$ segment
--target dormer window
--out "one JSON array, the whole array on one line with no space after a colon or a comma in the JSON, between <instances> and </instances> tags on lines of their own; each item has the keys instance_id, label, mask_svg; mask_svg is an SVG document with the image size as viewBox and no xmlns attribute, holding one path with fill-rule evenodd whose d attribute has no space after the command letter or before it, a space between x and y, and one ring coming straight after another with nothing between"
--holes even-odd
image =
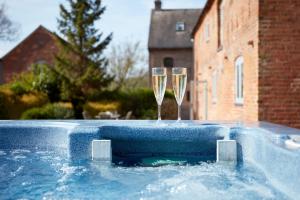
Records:
<instances>
[{"instance_id":1,"label":"dormer window","mask_svg":"<svg viewBox=\"0 0 300 200\"><path fill-rule=\"evenodd\" d=\"M176 25L176 31L179 32L185 31L185 23L183 22L177 22Z\"/></svg>"}]
</instances>

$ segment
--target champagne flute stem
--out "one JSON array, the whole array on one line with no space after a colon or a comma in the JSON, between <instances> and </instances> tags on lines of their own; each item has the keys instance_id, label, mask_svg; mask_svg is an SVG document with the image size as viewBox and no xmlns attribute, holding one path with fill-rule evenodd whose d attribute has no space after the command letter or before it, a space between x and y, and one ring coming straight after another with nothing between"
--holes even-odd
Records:
<instances>
[{"instance_id":1,"label":"champagne flute stem","mask_svg":"<svg viewBox=\"0 0 300 200\"><path fill-rule=\"evenodd\" d=\"M181 105L178 105L178 121L181 120Z\"/></svg>"},{"instance_id":2,"label":"champagne flute stem","mask_svg":"<svg viewBox=\"0 0 300 200\"><path fill-rule=\"evenodd\" d=\"M161 120L161 105L158 105L158 120Z\"/></svg>"}]
</instances>

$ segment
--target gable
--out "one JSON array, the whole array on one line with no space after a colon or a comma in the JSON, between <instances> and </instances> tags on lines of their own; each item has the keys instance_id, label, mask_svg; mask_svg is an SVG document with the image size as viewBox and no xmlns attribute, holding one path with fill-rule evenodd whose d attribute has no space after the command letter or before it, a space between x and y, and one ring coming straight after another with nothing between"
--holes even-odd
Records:
<instances>
[{"instance_id":1,"label":"gable","mask_svg":"<svg viewBox=\"0 0 300 200\"><path fill-rule=\"evenodd\" d=\"M54 45L54 33L51 32L44 27L42 26L40 26L36 29L22 41L15 47L2 57L2 61L5 62L10 57L19 53L23 51L30 51L30 49L40 47L44 45L49 42L53 43Z\"/></svg>"},{"instance_id":2,"label":"gable","mask_svg":"<svg viewBox=\"0 0 300 200\"><path fill-rule=\"evenodd\" d=\"M201 13L201 9L165 9L161 10L152 10L149 36L148 47L150 49L162 49L183 48L192 48L193 46L191 39L191 33L194 28ZM184 31L176 31L176 26L181 25L182 27L182 22L184 25Z\"/></svg>"},{"instance_id":3,"label":"gable","mask_svg":"<svg viewBox=\"0 0 300 200\"><path fill-rule=\"evenodd\" d=\"M55 54L58 50L58 48L55 39L55 35L40 25L39 27L2 58L2 74L3 82L9 82L15 74L18 74L25 71L29 70L33 64L40 62L44 62L50 64L54 64Z\"/></svg>"}]
</instances>

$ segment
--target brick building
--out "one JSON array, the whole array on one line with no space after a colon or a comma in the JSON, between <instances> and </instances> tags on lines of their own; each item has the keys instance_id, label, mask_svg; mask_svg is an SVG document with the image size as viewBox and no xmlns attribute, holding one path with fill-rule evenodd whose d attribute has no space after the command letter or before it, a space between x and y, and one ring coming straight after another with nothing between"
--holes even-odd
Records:
<instances>
[{"instance_id":1,"label":"brick building","mask_svg":"<svg viewBox=\"0 0 300 200\"><path fill-rule=\"evenodd\" d=\"M149 81L151 87L151 72L153 67L168 67L168 87L170 90L172 86L171 71L172 67L188 67L188 77L187 92L183 103L183 107L182 119L189 119L190 115L189 113L190 109L190 83L193 79L193 44L190 36L200 14L202 9L162 9L162 2L159 0L155 0L155 8L152 10L148 45L149 55Z\"/></svg>"},{"instance_id":2,"label":"brick building","mask_svg":"<svg viewBox=\"0 0 300 200\"><path fill-rule=\"evenodd\" d=\"M192 94L196 100L194 104L194 114L197 119L221 120L267 121L300 128L300 19L300 0L275 0L271 1L263 0L247 0L243 1L231 0L208 0L192 34L194 41L194 72L195 87Z\"/></svg>"},{"instance_id":3,"label":"brick building","mask_svg":"<svg viewBox=\"0 0 300 200\"><path fill-rule=\"evenodd\" d=\"M42 26L40 26L35 30L26 38L2 58L0 60L0 84L8 82L12 79L13 75L28 70L33 64L42 63L52 64L54 61L54 55L58 49L56 45L55 38L54 34Z\"/></svg>"}]
</instances>

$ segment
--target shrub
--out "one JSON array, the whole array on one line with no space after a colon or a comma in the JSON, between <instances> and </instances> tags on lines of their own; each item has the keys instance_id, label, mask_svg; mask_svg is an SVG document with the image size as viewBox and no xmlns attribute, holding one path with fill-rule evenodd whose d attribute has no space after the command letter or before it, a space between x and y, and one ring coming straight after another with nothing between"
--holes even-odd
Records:
<instances>
[{"instance_id":1,"label":"shrub","mask_svg":"<svg viewBox=\"0 0 300 200\"><path fill-rule=\"evenodd\" d=\"M139 119L146 119L150 120L153 119L157 119L157 111L154 109L149 109L147 110L143 110L141 111L141 115Z\"/></svg>"},{"instance_id":2,"label":"shrub","mask_svg":"<svg viewBox=\"0 0 300 200\"><path fill-rule=\"evenodd\" d=\"M136 118L141 119L148 118L152 119L154 116L154 112L156 105L156 101L152 90L148 89L139 89L131 91L130 91L125 94L120 100L121 103L119 113L120 111L121 115L126 115L127 111L132 111L132 115Z\"/></svg>"},{"instance_id":3,"label":"shrub","mask_svg":"<svg viewBox=\"0 0 300 200\"><path fill-rule=\"evenodd\" d=\"M138 89L126 91L122 90L110 91L104 91L97 93L92 94L94 95L88 98L93 101L108 101L119 102L118 111L122 116L126 116L127 112L132 111L133 118L142 119L157 119L157 105L155 97L152 88L140 88ZM166 91L165 96L165 100L170 99L174 99L173 93L169 91ZM170 119L174 118L171 112L172 117L169 116L168 112L164 112L163 117ZM165 110L163 106L162 111Z\"/></svg>"},{"instance_id":4,"label":"shrub","mask_svg":"<svg viewBox=\"0 0 300 200\"><path fill-rule=\"evenodd\" d=\"M132 111L133 112L133 116L138 119L156 119L157 117L157 103L152 89L148 88L143 88L139 89L127 92L123 97L124 98L120 98L121 103L120 108L120 114L125 115L128 111ZM165 95L166 100L167 99L172 97L172 95L168 90Z\"/></svg>"},{"instance_id":5,"label":"shrub","mask_svg":"<svg viewBox=\"0 0 300 200\"><path fill-rule=\"evenodd\" d=\"M109 101L118 101L126 95L126 92L125 92L118 90L106 90L102 91L98 91L93 93L88 96L88 100L92 102Z\"/></svg>"},{"instance_id":6,"label":"shrub","mask_svg":"<svg viewBox=\"0 0 300 200\"><path fill-rule=\"evenodd\" d=\"M56 74L52 69L51 71L51 66L49 66L45 64L37 64L32 66L33 71L34 75L34 79L32 81L32 87L33 89L46 94L47 95L50 102L58 102L61 98L61 93L60 89L61 85L61 79L60 79L58 74Z\"/></svg>"},{"instance_id":7,"label":"shrub","mask_svg":"<svg viewBox=\"0 0 300 200\"><path fill-rule=\"evenodd\" d=\"M17 95L10 89L10 85L2 85L0 88L0 119L20 119L21 116L23 112L31 108L36 107L40 107L44 105L48 102L48 100L46 96L39 93L32 93L21 95Z\"/></svg>"},{"instance_id":8,"label":"shrub","mask_svg":"<svg viewBox=\"0 0 300 200\"><path fill-rule=\"evenodd\" d=\"M15 76L14 77L12 82L8 84L9 87L12 92L16 95L21 96L24 94L26 94L32 92L32 82L34 78L34 76L32 72L30 71L26 72L24 72Z\"/></svg>"},{"instance_id":9,"label":"shrub","mask_svg":"<svg viewBox=\"0 0 300 200\"><path fill-rule=\"evenodd\" d=\"M19 82L16 82L10 85L12 86L10 87L13 92L17 95L20 96L26 93L27 93L27 89Z\"/></svg>"},{"instance_id":10,"label":"shrub","mask_svg":"<svg viewBox=\"0 0 300 200\"><path fill-rule=\"evenodd\" d=\"M102 102L88 102L84 107L84 111L88 113L90 116L94 118L95 116L99 114L99 112L112 111L116 111L118 110L120 105L119 102L109 102L106 101Z\"/></svg>"},{"instance_id":11,"label":"shrub","mask_svg":"<svg viewBox=\"0 0 300 200\"><path fill-rule=\"evenodd\" d=\"M71 104L64 104L60 103L56 104L49 104L47 96L46 94L31 91L29 94L18 95L10 89L10 85L0 86L0 119L73 119L72 107ZM96 93L91 97L89 102L85 104L84 109L88 114L89 116L94 117L100 112L117 110L122 116L126 116L127 112L132 111L132 118L141 119L157 119L157 104L152 89L148 88L141 88L136 90L124 91L104 91L100 93ZM162 119L176 119L177 113L177 107L172 92L167 91L163 102L162 111Z\"/></svg>"},{"instance_id":12,"label":"shrub","mask_svg":"<svg viewBox=\"0 0 300 200\"><path fill-rule=\"evenodd\" d=\"M6 106L6 102L5 95L2 93L0 93L0 119L6 119L8 118L8 114L7 110L8 111Z\"/></svg>"},{"instance_id":13,"label":"shrub","mask_svg":"<svg viewBox=\"0 0 300 200\"><path fill-rule=\"evenodd\" d=\"M28 110L23 113L21 119L73 119L74 117L74 113L70 106L60 103L57 103L53 104L48 104L40 108L33 108Z\"/></svg>"}]
</instances>

